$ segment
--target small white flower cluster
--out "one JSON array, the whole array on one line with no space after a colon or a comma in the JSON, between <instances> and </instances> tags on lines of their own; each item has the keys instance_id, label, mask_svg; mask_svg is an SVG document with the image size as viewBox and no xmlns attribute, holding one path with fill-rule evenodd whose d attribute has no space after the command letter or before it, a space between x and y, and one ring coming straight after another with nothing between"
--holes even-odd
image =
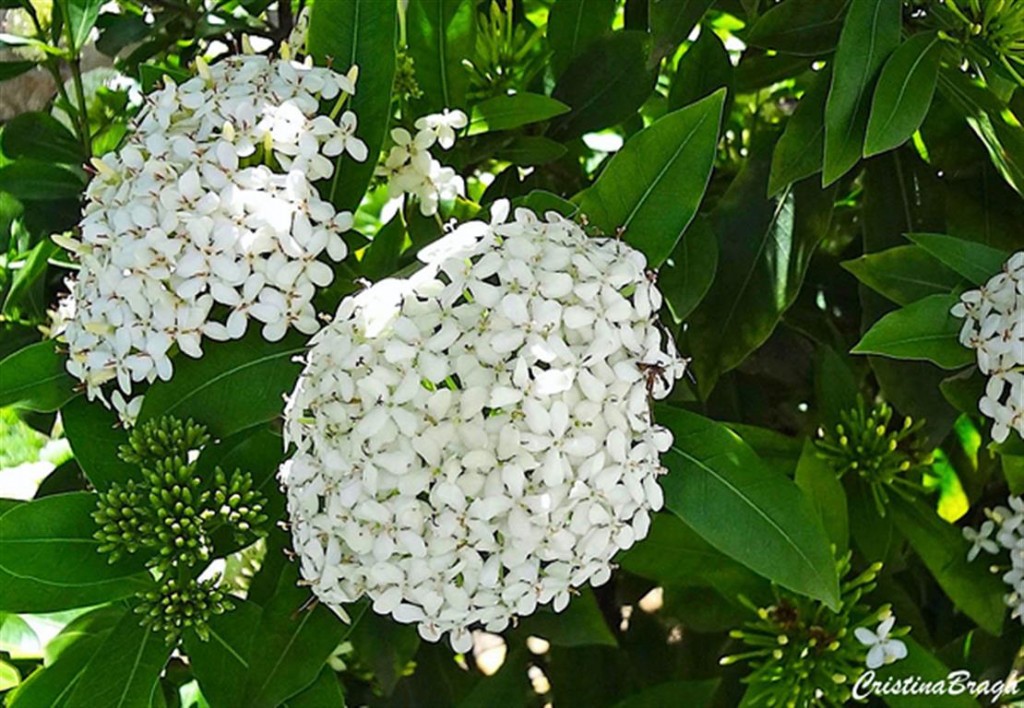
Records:
<instances>
[{"instance_id":1,"label":"small white flower cluster","mask_svg":"<svg viewBox=\"0 0 1024 708\"><path fill-rule=\"evenodd\" d=\"M243 337L250 317L262 323L262 336L271 341L282 338L290 326L309 334L319 329L312 301L316 288L330 284L334 271L318 258L324 253L337 262L348 252L341 234L351 228L353 217L320 198L312 182L334 175L334 159L343 153L360 162L367 158L367 146L354 135L357 119L347 110L338 119L318 114L323 101L332 102L337 114L354 90L354 69L348 77L325 68L255 55L234 56L209 67L200 61L200 75L178 86L168 80L166 87L151 94L123 148L93 162L98 172L88 187L80 239L54 239L78 256L81 266L70 295L74 303L62 334L69 348L68 371L86 384L89 397L105 400L102 384L117 379L112 403L128 421L137 410L140 400L128 401L134 383L171 378L173 346L192 358L201 356L201 339L228 340Z\"/></svg>"},{"instance_id":2,"label":"small white flower cluster","mask_svg":"<svg viewBox=\"0 0 1024 708\"><path fill-rule=\"evenodd\" d=\"M989 376L985 394L978 404L982 414L993 419L992 438L999 443L1005 441L1013 429L1024 439L1024 251L1013 254L1001 271L980 288L965 292L951 311L954 316L965 319L960 335L960 342L965 346L976 350L979 371Z\"/></svg>"},{"instance_id":3,"label":"small white flower cluster","mask_svg":"<svg viewBox=\"0 0 1024 708\"><path fill-rule=\"evenodd\" d=\"M1024 625L1024 496L1015 496L1008 499L1009 507L1000 506L986 512L989 518L977 530L969 527L963 528L963 535L973 544L967 556L969 561L974 560L982 550L990 554L998 554L1001 548L1009 551L1011 563L1009 570L1003 574L1002 579L1010 587L1010 591L1005 597L1006 604L1012 609L1011 617L1020 620ZM990 537L995 530L995 539Z\"/></svg>"},{"instance_id":4,"label":"small white flower cluster","mask_svg":"<svg viewBox=\"0 0 1024 708\"><path fill-rule=\"evenodd\" d=\"M422 214L429 217L437 213L439 201L453 199L464 191L463 181L452 168L444 166L430 154L430 148L436 144L445 150L451 149L456 139L456 131L466 126L469 121L463 111L445 109L442 113L425 116L414 122L417 132L414 136L403 128L395 128L390 132L394 143L383 165L377 169L377 174L388 178L388 196L394 198L407 194L416 196Z\"/></svg>"},{"instance_id":5,"label":"small white flower cluster","mask_svg":"<svg viewBox=\"0 0 1024 708\"><path fill-rule=\"evenodd\" d=\"M427 265L409 279L387 279L342 302L334 321L315 336L302 374L286 408L286 441L298 450L282 468L294 543L304 577L320 600L342 614L341 605L369 595L375 611L418 626L422 637L435 642L446 631L456 652L471 646L470 626L478 623L494 633L545 603L564 610L574 587L608 581L612 557L649 533L650 512L663 506L660 455L671 443L671 433L653 423L649 399L665 397L686 366L656 319L662 297L649 277L644 256L616 238L589 238L578 225L552 212L543 220L522 208L509 221L507 201L492 207L493 221L465 223L419 254Z\"/></svg>"}]
</instances>

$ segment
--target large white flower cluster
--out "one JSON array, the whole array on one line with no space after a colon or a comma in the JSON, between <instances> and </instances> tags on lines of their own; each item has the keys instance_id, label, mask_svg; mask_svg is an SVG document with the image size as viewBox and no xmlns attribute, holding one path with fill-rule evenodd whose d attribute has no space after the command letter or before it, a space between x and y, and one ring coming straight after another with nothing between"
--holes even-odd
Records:
<instances>
[{"instance_id":1,"label":"large white flower cluster","mask_svg":"<svg viewBox=\"0 0 1024 708\"><path fill-rule=\"evenodd\" d=\"M982 549L991 554L997 554L1003 548L1010 553L1010 567L1001 577L1011 590L1005 597L1006 604L1011 608L1011 617L1020 620L1024 625L1024 496L1015 496L1008 499L1008 507L1000 506L985 512L989 517L978 530L968 527L963 530L964 536L973 543L968 555L968 560L974 560ZM990 538L995 531L995 538Z\"/></svg>"},{"instance_id":2,"label":"large white flower cluster","mask_svg":"<svg viewBox=\"0 0 1024 708\"><path fill-rule=\"evenodd\" d=\"M421 636L434 642L447 631L454 650L466 651L471 643L468 627L478 623L495 632L547 602L561 612L575 587L609 580L613 555L648 534L651 511L662 507L659 454L671 444L671 434L653 423L649 400L665 396L686 366L656 319L662 298L645 269L645 257L616 238L589 238L578 225L550 212L544 220L521 208L508 220L508 203L494 204L492 223L466 222L420 254L427 265L409 279L387 279L342 302L333 322L315 336L302 374L286 408L286 441L298 449L282 469L295 548L301 559L301 572L319 599L341 613L341 605L369 595L375 611L418 626Z\"/></svg>"},{"instance_id":3,"label":"large white flower cluster","mask_svg":"<svg viewBox=\"0 0 1024 708\"><path fill-rule=\"evenodd\" d=\"M150 96L123 148L94 162L98 172L88 187L80 239L60 239L60 243L78 256L81 266L70 295L74 303L62 332L70 351L68 370L86 384L89 396L105 400L102 384L116 379L113 404L129 419L141 400L127 401L134 384L172 376L172 349L199 358L202 337L223 340L242 338L251 317L261 323L264 338L279 340L290 326L309 334L319 329L312 303L315 289L330 284L334 271L320 259L324 253L336 262L347 255L342 233L351 227L353 217L320 198L312 182L333 176L335 159L343 153L360 162L367 158L367 146L355 136L356 114L342 110L346 98L354 93L355 71L346 76L325 68L255 55L231 57L210 67L200 62L199 75L177 86L171 81ZM317 115L325 101L332 116Z\"/></svg>"},{"instance_id":4,"label":"large white flower cluster","mask_svg":"<svg viewBox=\"0 0 1024 708\"><path fill-rule=\"evenodd\" d=\"M1012 429L1024 438L1024 251L1012 255L1000 273L994 276L981 288L965 292L952 311L952 315L965 319L960 335L960 343L976 350L979 370L989 376L985 394L978 404L981 412L994 420L991 437L998 442L1004 442Z\"/></svg>"},{"instance_id":5,"label":"large white flower cluster","mask_svg":"<svg viewBox=\"0 0 1024 708\"><path fill-rule=\"evenodd\" d=\"M462 111L445 109L442 113L425 116L415 121L416 135L403 128L395 128L390 132L394 143L384 163L377 170L377 174L388 178L388 192L391 199L408 194L416 197L421 213L425 216L432 216L437 213L439 202L453 199L464 191L464 184L453 168L442 165L429 151L435 144L448 151L455 143L456 131L466 126L469 120Z\"/></svg>"}]
</instances>

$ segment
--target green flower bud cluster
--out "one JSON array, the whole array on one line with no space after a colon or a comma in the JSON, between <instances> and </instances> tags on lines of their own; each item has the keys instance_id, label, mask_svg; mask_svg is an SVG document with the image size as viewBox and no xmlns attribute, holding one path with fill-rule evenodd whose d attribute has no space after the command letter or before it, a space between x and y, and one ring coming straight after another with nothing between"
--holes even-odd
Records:
<instances>
[{"instance_id":1,"label":"green flower bud cluster","mask_svg":"<svg viewBox=\"0 0 1024 708\"><path fill-rule=\"evenodd\" d=\"M143 622L156 631L163 631L169 643L174 643L183 630L192 628L204 642L209 638L209 618L221 614L234 608L229 595L217 587L218 579L197 580L192 577L180 582L173 578L169 578L156 589L140 595L140 601L133 611L143 616Z\"/></svg>"},{"instance_id":2,"label":"green flower bud cluster","mask_svg":"<svg viewBox=\"0 0 1024 708\"><path fill-rule=\"evenodd\" d=\"M839 608L835 612L820 602L805 597L780 593L776 588L776 602L768 607L757 607L744 598L745 603L757 615L757 619L730 633L731 638L744 642L751 650L721 658L722 666L746 661L753 670L744 680L753 692L751 705L782 706L789 708L805 708L821 706L845 706L850 699L852 686L865 669L866 648L853 634L857 627L872 627L891 612L888 605L873 609L861 602L862 597L874 589L881 564L873 564L864 572L849 579L851 553L847 554L836 563L841 579ZM896 630L893 636L903 636L909 629Z\"/></svg>"},{"instance_id":3,"label":"green flower bud cluster","mask_svg":"<svg viewBox=\"0 0 1024 708\"><path fill-rule=\"evenodd\" d=\"M970 37L978 37L983 41L1004 59L1019 64L1024 64L1024 0L949 0L944 4L963 24L965 33Z\"/></svg>"},{"instance_id":4,"label":"green flower bud cluster","mask_svg":"<svg viewBox=\"0 0 1024 708\"><path fill-rule=\"evenodd\" d=\"M217 580L199 582L195 579L214 556L214 534L230 533L234 541L242 546L265 536L265 497L255 487L251 474L237 469L229 473L216 466L211 475L200 472L200 454L211 440L205 426L171 417L162 417L136 427L118 453L124 461L139 467L138 477L98 493L98 505L92 516L99 527L94 535L100 542L100 551L108 554L111 562L132 554L144 555L159 584L155 591L139 594L139 610L147 624L173 638L182 628L193 627L203 637L208 617L231 608L224 592L216 588Z\"/></svg>"},{"instance_id":5,"label":"green flower bud cluster","mask_svg":"<svg viewBox=\"0 0 1024 708\"><path fill-rule=\"evenodd\" d=\"M404 52L398 52L396 56L396 65L393 86L393 94L406 97L408 99L417 99L423 96L422 91L418 84L416 77L415 65L413 58Z\"/></svg>"},{"instance_id":6,"label":"green flower bud cluster","mask_svg":"<svg viewBox=\"0 0 1024 708\"><path fill-rule=\"evenodd\" d=\"M815 442L819 455L824 458L839 477L852 472L869 485L879 515L884 516L890 490L909 498L923 489L920 484L907 478L909 471L930 465L932 459L931 453L923 448L924 442L919 433L925 421L915 421L908 416L893 425L893 409L884 402L877 403L869 411L863 399L859 398L856 407L840 413L841 422L831 430L823 430Z\"/></svg>"}]
</instances>

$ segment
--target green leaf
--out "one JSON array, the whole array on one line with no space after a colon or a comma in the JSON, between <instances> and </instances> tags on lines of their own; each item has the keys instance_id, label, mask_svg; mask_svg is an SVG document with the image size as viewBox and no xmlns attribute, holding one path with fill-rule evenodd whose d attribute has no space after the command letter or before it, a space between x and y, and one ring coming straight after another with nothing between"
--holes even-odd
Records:
<instances>
[{"instance_id":1,"label":"green leaf","mask_svg":"<svg viewBox=\"0 0 1024 708\"><path fill-rule=\"evenodd\" d=\"M94 657L111 630L109 629L100 633L88 635L76 641L65 649L53 662L34 671L8 698L8 708L63 708L67 703L69 697L83 676L85 668Z\"/></svg>"},{"instance_id":2,"label":"green leaf","mask_svg":"<svg viewBox=\"0 0 1024 708\"><path fill-rule=\"evenodd\" d=\"M893 685L910 677L914 677L920 682L933 684L940 681L948 681L950 669L920 644L911 636L906 636L900 639L907 646L907 657L897 662L883 666L876 670L875 680L881 684ZM951 693L935 695L922 695L891 693L880 696L890 708L978 708L979 702L966 693L955 695Z\"/></svg>"},{"instance_id":3,"label":"green leaf","mask_svg":"<svg viewBox=\"0 0 1024 708\"><path fill-rule=\"evenodd\" d=\"M36 62L30 61L8 61L4 62L0 62L0 82L14 78L27 72L37 66Z\"/></svg>"},{"instance_id":4,"label":"green leaf","mask_svg":"<svg viewBox=\"0 0 1024 708\"><path fill-rule=\"evenodd\" d=\"M721 374L734 368L767 340L798 295L812 255L830 226L833 209L833 190L822 190L810 180L805 180L775 199L765 199L768 171L764 159L748 163L712 212L711 221L719 246L718 268L712 286L690 317L688 335L694 359L693 366L700 395L706 398Z\"/></svg>"},{"instance_id":5,"label":"green leaf","mask_svg":"<svg viewBox=\"0 0 1024 708\"><path fill-rule=\"evenodd\" d=\"M313 684L286 702L283 708L345 708L346 704L341 682L333 669L327 666L321 672Z\"/></svg>"},{"instance_id":6,"label":"green leaf","mask_svg":"<svg viewBox=\"0 0 1024 708\"><path fill-rule=\"evenodd\" d=\"M150 588L152 583L141 562L133 557L110 565L106 556L99 553L99 542L92 537L97 528L91 516L96 507L96 496L90 493L78 492L51 496L14 507L0 516L0 609L12 612L49 612L87 606L120 599Z\"/></svg>"},{"instance_id":7,"label":"green leaf","mask_svg":"<svg viewBox=\"0 0 1024 708\"><path fill-rule=\"evenodd\" d=\"M743 441L723 425L681 409L658 405L655 418L674 434L674 444L662 458L670 473L662 478L666 508L681 518L715 548L783 587L825 602L830 608L837 608L839 599L838 580L828 538L814 510L795 484L784 476L773 474Z\"/></svg>"},{"instance_id":8,"label":"green leaf","mask_svg":"<svg viewBox=\"0 0 1024 708\"><path fill-rule=\"evenodd\" d=\"M19 350L0 361L0 407L13 406L34 411L47 412L56 410L76 395L74 391L75 382L66 371L64 357L57 352L54 340L45 340Z\"/></svg>"},{"instance_id":9,"label":"green leaf","mask_svg":"<svg viewBox=\"0 0 1024 708\"><path fill-rule=\"evenodd\" d=\"M528 662L525 648L521 646L509 651L500 669L492 676L483 678L477 682L469 694L457 704L457 708L493 708L499 706L503 708L527 708L530 704L530 699L536 695L532 690L527 676Z\"/></svg>"},{"instance_id":10,"label":"green leaf","mask_svg":"<svg viewBox=\"0 0 1024 708\"><path fill-rule=\"evenodd\" d=\"M264 340L258 331L252 331L238 341L207 344L203 359L176 358L174 376L168 381L157 381L147 391L139 417L140 421L171 414L183 418L191 417L207 426L214 435L222 437L246 428L277 418L283 411L283 397L292 390L302 367L293 359L305 350L304 338L294 332L279 342L270 343Z\"/></svg>"},{"instance_id":11,"label":"green leaf","mask_svg":"<svg viewBox=\"0 0 1024 708\"><path fill-rule=\"evenodd\" d=\"M572 111L554 122L548 132L550 138L563 141L618 124L634 115L651 94L656 82L656 72L647 65L649 38L646 33L635 31L621 31L595 40L584 53L575 58L555 85L552 97L571 107Z\"/></svg>"},{"instance_id":12,"label":"green leaf","mask_svg":"<svg viewBox=\"0 0 1024 708\"><path fill-rule=\"evenodd\" d=\"M67 703L67 708L147 708L153 704L155 695L159 690L159 678L173 647L166 643L164 635L140 624L138 615L129 612L107 636L86 667Z\"/></svg>"},{"instance_id":13,"label":"green leaf","mask_svg":"<svg viewBox=\"0 0 1024 708\"><path fill-rule=\"evenodd\" d=\"M843 554L849 546L849 525L846 494L841 483L835 473L818 453L813 443L809 439L805 441L802 453L796 469L795 482L804 493L819 516L831 542L836 546L839 554Z\"/></svg>"},{"instance_id":14,"label":"green leaf","mask_svg":"<svg viewBox=\"0 0 1024 708\"><path fill-rule=\"evenodd\" d=\"M745 38L747 43L754 46L789 54L809 56L817 56L831 52L838 41L844 18L850 0L786 0L769 8L754 24Z\"/></svg>"},{"instance_id":15,"label":"green leaf","mask_svg":"<svg viewBox=\"0 0 1024 708\"><path fill-rule=\"evenodd\" d=\"M79 198L85 187L85 182L79 174L60 166L39 160L23 159L0 167L0 191L5 191L22 201L47 201L59 198Z\"/></svg>"},{"instance_id":16,"label":"green leaf","mask_svg":"<svg viewBox=\"0 0 1024 708\"><path fill-rule=\"evenodd\" d=\"M854 260L846 261L840 264L855 276L858 280L895 303L905 306L930 295L949 293L962 282L960 276L924 249L915 245L893 247L884 251L866 254Z\"/></svg>"},{"instance_id":17,"label":"green leaf","mask_svg":"<svg viewBox=\"0 0 1024 708\"><path fill-rule=\"evenodd\" d=\"M710 97L665 116L630 138L613 157L598 179L582 196L579 209L605 234L622 233L625 240L646 254L650 267L657 267L668 257L697 211L708 183L714 159L725 91L718 91Z\"/></svg>"},{"instance_id":18,"label":"green leaf","mask_svg":"<svg viewBox=\"0 0 1024 708\"><path fill-rule=\"evenodd\" d=\"M397 623L391 617L379 615L368 609L352 630L350 638L355 654L361 662L372 670L375 681L385 696L391 696L402 676L408 672L409 665L421 644L419 635L414 627Z\"/></svg>"},{"instance_id":19,"label":"green leaf","mask_svg":"<svg viewBox=\"0 0 1024 708\"><path fill-rule=\"evenodd\" d=\"M6 157L16 159L28 158L43 161L77 165L82 163L84 158L81 144L69 130L59 121L47 113L37 112L21 113L5 124L0 144Z\"/></svg>"},{"instance_id":20,"label":"green leaf","mask_svg":"<svg viewBox=\"0 0 1024 708\"><path fill-rule=\"evenodd\" d=\"M21 675L17 668L13 665L4 660L0 659L0 692L6 692L18 686L21 682Z\"/></svg>"},{"instance_id":21,"label":"green leaf","mask_svg":"<svg viewBox=\"0 0 1024 708\"><path fill-rule=\"evenodd\" d=\"M651 62L656 64L662 57L670 55L688 37L707 11L714 4L713 0L649 0L649 21L651 32L654 38L654 45Z\"/></svg>"},{"instance_id":22,"label":"green leaf","mask_svg":"<svg viewBox=\"0 0 1024 708\"><path fill-rule=\"evenodd\" d=\"M372 281L376 281L394 273L398 268L399 259L407 239L406 228L401 217L396 214L390 221L379 229L367 247L359 263L359 270L366 277Z\"/></svg>"},{"instance_id":23,"label":"green leaf","mask_svg":"<svg viewBox=\"0 0 1024 708\"><path fill-rule=\"evenodd\" d=\"M677 681L663 683L643 689L624 699L614 704L614 708L664 708L668 706L684 706L688 708L702 708L709 705L722 680L716 678L707 680Z\"/></svg>"},{"instance_id":24,"label":"green leaf","mask_svg":"<svg viewBox=\"0 0 1024 708\"><path fill-rule=\"evenodd\" d=\"M665 264L659 269L658 282L673 317L677 322L681 322L697 307L712 284L717 267L718 255L718 242L706 218L698 215L690 225Z\"/></svg>"},{"instance_id":25,"label":"green leaf","mask_svg":"<svg viewBox=\"0 0 1024 708\"><path fill-rule=\"evenodd\" d=\"M305 608L310 596L308 589L298 586L297 568L292 564L286 564L279 578L276 592L265 605L259 624L254 630L243 704L249 708L274 708L314 682L328 658L349 630L329 609L318 604L311 608Z\"/></svg>"},{"instance_id":26,"label":"green leaf","mask_svg":"<svg viewBox=\"0 0 1024 708\"><path fill-rule=\"evenodd\" d=\"M830 427L840 422L840 414L856 405L859 384L845 356L838 354L832 347L822 346L815 370L815 390L820 414L818 423Z\"/></svg>"},{"instance_id":27,"label":"green leaf","mask_svg":"<svg viewBox=\"0 0 1024 708\"><path fill-rule=\"evenodd\" d=\"M1010 257L1009 253L986 245L941 234L911 233L907 237L940 261L975 285L982 285L1001 271L1004 264Z\"/></svg>"},{"instance_id":28,"label":"green leaf","mask_svg":"<svg viewBox=\"0 0 1024 708\"><path fill-rule=\"evenodd\" d=\"M570 108L562 102L543 95L523 92L511 95L498 96L484 100L474 105L468 128L468 136L492 131L510 130L525 125L540 122L568 112Z\"/></svg>"},{"instance_id":29,"label":"green leaf","mask_svg":"<svg viewBox=\"0 0 1024 708\"><path fill-rule=\"evenodd\" d=\"M43 655L39 637L30 625L23 618L16 614L0 612L0 652L4 652L13 660L42 658Z\"/></svg>"},{"instance_id":30,"label":"green leaf","mask_svg":"<svg viewBox=\"0 0 1024 708\"><path fill-rule=\"evenodd\" d=\"M496 151L494 155L495 159L506 161L519 166L533 166L545 164L556 161L566 154L567 148L562 144L541 136L516 136L512 142Z\"/></svg>"},{"instance_id":31,"label":"green leaf","mask_svg":"<svg viewBox=\"0 0 1024 708\"><path fill-rule=\"evenodd\" d=\"M936 294L926 297L885 316L874 325L851 351L860 354L875 354L897 359L927 360L944 369L957 369L974 362L975 355L973 350L960 344L958 336L962 326L962 320L951 316L950 311L959 298L955 295Z\"/></svg>"},{"instance_id":32,"label":"green leaf","mask_svg":"<svg viewBox=\"0 0 1024 708\"><path fill-rule=\"evenodd\" d=\"M103 4L103 0L64 0L61 4L65 14L66 30L70 38L70 46L73 52L77 53L84 47L97 20L100 8Z\"/></svg>"},{"instance_id":33,"label":"green leaf","mask_svg":"<svg viewBox=\"0 0 1024 708\"><path fill-rule=\"evenodd\" d=\"M703 26L697 39L680 58L668 97L668 110L676 110L707 96L721 88L731 91L733 68L727 51L721 40L710 27Z\"/></svg>"},{"instance_id":34,"label":"green leaf","mask_svg":"<svg viewBox=\"0 0 1024 708\"><path fill-rule=\"evenodd\" d=\"M596 39L602 35L610 32L616 9L616 0L559 0L550 10L547 26L547 34L548 44L552 50L552 66L556 77L560 76L575 58L579 55Z\"/></svg>"},{"instance_id":35,"label":"green leaf","mask_svg":"<svg viewBox=\"0 0 1024 708\"><path fill-rule=\"evenodd\" d=\"M475 31L474 4L469 0L410 0L406 14L406 30L409 56L413 59L416 81L423 95L413 101L416 116L439 112L445 108L465 108L470 76L469 71L461 64L464 58L472 56L475 48Z\"/></svg>"},{"instance_id":36,"label":"green leaf","mask_svg":"<svg viewBox=\"0 0 1024 708\"><path fill-rule=\"evenodd\" d=\"M359 118L356 136L365 142L369 150L369 157L364 163L356 163L340 155L328 196L330 201L338 208L354 211L359 204L372 177L391 117L391 94L395 72L395 48L397 29L397 3L377 0L348 0L344 2L324 2L313 6L306 45L319 66L331 61L336 69L345 72L353 64L359 67L356 95L350 99L349 107Z\"/></svg>"},{"instance_id":37,"label":"green leaf","mask_svg":"<svg viewBox=\"0 0 1024 708\"><path fill-rule=\"evenodd\" d=\"M832 82L827 101L825 117L825 144L823 185L830 185L849 171L860 159L870 111L870 92L886 58L899 45L901 28L901 4L895 0L851 0L835 56Z\"/></svg>"},{"instance_id":38,"label":"green leaf","mask_svg":"<svg viewBox=\"0 0 1024 708\"><path fill-rule=\"evenodd\" d=\"M982 558L973 564L966 560L970 544L963 536L959 528L948 523L920 501L910 502L897 495L890 495L890 506L895 524L947 595L959 609L990 634L997 635L1001 633L1006 609L1003 599L1005 588L999 577L989 572L987 565Z\"/></svg>"},{"instance_id":39,"label":"green leaf","mask_svg":"<svg viewBox=\"0 0 1024 708\"><path fill-rule=\"evenodd\" d=\"M120 424L116 414L97 402L89 402L84 395L74 399L62 408L61 413L65 434L71 446L76 461L91 483L99 490L107 490L113 482L124 483L137 472L137 468L121 460L118 453L120 446L127 443L127 436Z\"/></svg>"},{"instance_id":40,"label":"green leaf","mask_svg":"<svg viewBox=\"0 0 1024 708\"><path fill-rule=\"evenodd\" d=\"M607 624L592 591L588 588L583 588L578 596L573 597L567 608L558 614L548 607L541 607L533 614L522 619L519 625L520 631L527 635L542 637L557 646L575 646L598 645L617 647L618 643Z\"/></svg>"},{"instance_id":41,"label":"green leaf","mask_svg":"<svg viewBox=\"0 0 1024 708\"><path fill-rule=\"evenodd\" d=\"M554 194L541 190L535 190L522 197L517 198L511 203L515 207L523 207L531 210L540 215L553 211L567 218L573 218L578 211L578 206Z\"/></svg>"},{"instance_id":42,"label":"green leaf","mask_svg":"<svg viewBox=\"0 0 1024 708\"><path fill-rule=\"evenodd\" d=\"M977 367L971 367L946 378L940 384L940 389L944 398L959 411L971 415L976 415L978 411L978 405L985 392L987 377L981 374Z\"/></svg>"},{"instance_id":43,"label":"green leaf","mask_svg":"<svg viewBox=\"0 0 1024 708\"><path fill-rule=\"evenodd\" d=\"M774 149L767 193L773 197L791 184L821 171L825 137L824 115L830 80L831 71L827 70L817 75L800 99L794 113L788 120L785 128Z\"/></svg>"},{"instance_id":44,"label":"green leaf","mask_svg":"<svg viewBox=\"0 0 1024 708\"><path fill-rule=\"evenodd\" d=\"M908 140L921 125L930 107L937 81L943 47L937 32L927 32L915 35L898 47L887 60L880 75L873 99L865 139L864 156L869 157L898 147Z\"/></svg>"},{"instance_id":45,"label":"green leaf","mask_svg":"<svg viewBox=\"0 0 1024 708\"><path fill-rule=\"evenodd\" d=\"M185 632L184 643L191 666L205 697L213 708L227 708L236 704L243 691L249 668L249 661L255 628L260 622L261 608L252 602L235 600L236 609L221 615L215 616L209 622L209 640L203 641L192 631Z\"/></svg>"},{"instance_id":46,"label":"green leaf","mask_svg":"<svg viewBox=\"0 0 1024 708\"><path fill-rule=\"evenodd\" d=\"M41 295L42 287L33 287L44 278L48 270L48 261L60 248L48 238L36 244L28 253L21 265L15 272L2 306L3 316L18 320L18 314L41 310L46 304L46 295Z\"/></svg>"}]
</instances>

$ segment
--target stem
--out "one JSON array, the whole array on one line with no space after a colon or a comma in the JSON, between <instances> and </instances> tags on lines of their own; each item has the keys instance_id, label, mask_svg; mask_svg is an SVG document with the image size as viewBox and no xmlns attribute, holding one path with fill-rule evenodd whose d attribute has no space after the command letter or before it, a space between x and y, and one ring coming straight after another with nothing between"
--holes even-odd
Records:
<instances>
[{"instance_id":1,"label":"stem","mask_svg":"<svg viewBox=\"0 0 1024 708\"><path fill-rule=\"evenodd\" d=\"M82 141L86 162L88 162L92 155L91 148L91 141L84 89L82 77L80 56L77 53L70 63L75 92L79 107L80 131L80 137Z\"/></svg>"}]
</instances>

